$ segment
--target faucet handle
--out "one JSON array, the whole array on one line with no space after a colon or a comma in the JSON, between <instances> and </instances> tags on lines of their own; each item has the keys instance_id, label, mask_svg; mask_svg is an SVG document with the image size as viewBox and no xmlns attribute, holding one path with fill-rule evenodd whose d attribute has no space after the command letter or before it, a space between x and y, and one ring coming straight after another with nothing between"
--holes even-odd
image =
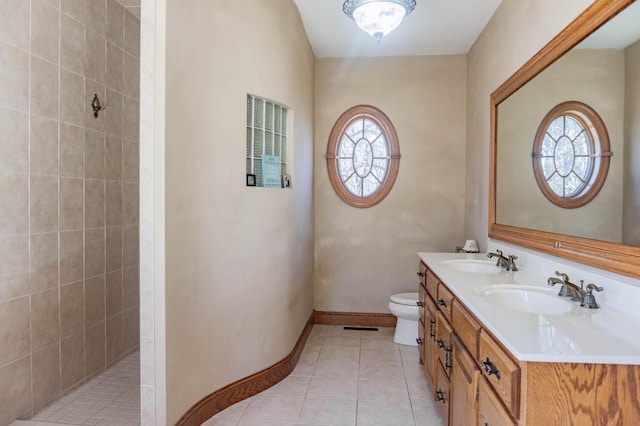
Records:
<instances>
[{"instance_id":1,"label":"faucet handle","mask_svg":"<svg viewBox=\"0 0 640 426\"><path fill-rule=\"evenodd\" d=\"M595 290L599 292L601 292L605 289L602 287L600 287L592 283L591 283L586 286L586 289L588 293L588 294L592 294L592 291Z\"/></svg>"},{"instance_id":2,"label":"faucet handle","mask_svg":"<svg viewBox=\"0 0 640 426\"><path fill-rule=\"evenodd\" d=\"M600 305L596 302L595 297L592 293L593 289L599 292L603 291L603 287L599 287L594 284L589 283L586 288L587 292L582 299L581 306L591 309L598 309Z\"/></svg>"},{"instance_id":3,"label":"faucet handle","mask_svg":"<svg viewBox=\"0 0 640 426\"><path fill-rule=\"evenodd\" d=\"M569 277L566 273L562 273L558 271L555 271L555 275L560 277L562 278L564 282L569 282Z\"/></svg>"},{"instance_id":4,"label":"faucet handle","mask_svg":"<svg viewBox=\"0 0 640 426\"><path fill-rule=\"evenodd\" d=\"M507 269L508 271L512 271L514 272L518 270L518 269L515 263L515 260L518 259L518 256L513 255L509 255L508 258L508 262Z\"/></svg>"}]
</instances>

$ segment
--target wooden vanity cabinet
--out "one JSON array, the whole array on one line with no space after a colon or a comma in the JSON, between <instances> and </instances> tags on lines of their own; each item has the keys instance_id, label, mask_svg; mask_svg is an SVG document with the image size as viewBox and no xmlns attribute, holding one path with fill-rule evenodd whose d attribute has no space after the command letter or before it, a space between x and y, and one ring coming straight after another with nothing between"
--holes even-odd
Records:
<instances>
[{"instance_id":1,"label":"wooden vanity cabinet","mask_svg":"<svg viewBox=\"0 0 640 426\"><path fill-rule=\"evenodd\" d=\"M517 392L511 392L519 385L519 369L506 353L502 352L498 344L494 342L489 334L483 330L480 324L454 296L443 282L421 262L421 270L425 270L420 286L421 301L424 294L424 308L421 312L420 326L424 327L424 349L422 350L426 374L433 386L434 397L444 419L448 424L464 426L475 425L478 417L478 384L481 380L481 375L493 375L493 381L488 390L491 394L491 401L503 399L517 417L519 400ZM488 360L483 362L478 358L481 352ZM496 379L505 375L509 376L507 380ZM498 391L492 390L493 385Z\"/></svg>"}]
</instances>

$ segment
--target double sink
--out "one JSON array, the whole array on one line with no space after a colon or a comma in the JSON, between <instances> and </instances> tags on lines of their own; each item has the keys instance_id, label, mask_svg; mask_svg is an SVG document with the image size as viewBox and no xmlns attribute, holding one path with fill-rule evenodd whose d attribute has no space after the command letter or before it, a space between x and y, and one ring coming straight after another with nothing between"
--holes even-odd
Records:
<instances>
[{"instance_id":1,"label":"double sink","mask_svg":"<svg viewBox=\"0 0 640 426\"><path fill-rule=\"evenodd\" d=\"M540 285L531 285L505 282L499 284L483 285L473 289L473 294L484 302L494 306L524 312L546 315L565 315L574 312L585 313L589 309L581 308L579 304L558 296L558 289L544 287ZM492 260L468 259L443 260L446 266L461 272L484 274L493 274L503 272L502 268L496 266L496 262Z\"/></svg>"}]
</instances>

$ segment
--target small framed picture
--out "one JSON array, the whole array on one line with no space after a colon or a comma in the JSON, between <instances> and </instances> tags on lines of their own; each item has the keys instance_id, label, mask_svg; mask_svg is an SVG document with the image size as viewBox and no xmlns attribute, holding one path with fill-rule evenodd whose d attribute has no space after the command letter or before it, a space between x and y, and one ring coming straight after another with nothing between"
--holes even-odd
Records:
<instances>
[{"instance_id":1,"label":"small framed picture","mask_svg":"<svg viewBox=\"0 0 640 426\"><path fill-rule=\"evenodd\" d=\"M254 174L246 174L246 186L256 186L256 175Z\"/></svg>"},{"instance_id":2,"label":"small framed picture","mask_svg":"<svg viewBox=\"0 0 640 426\"><path fill-rule=\"evenodd\" d=\"M291 188L292 186L291 178L290 175L286 174L283 174L282 176L283 188Z\"/></svg>"}]
</instances>

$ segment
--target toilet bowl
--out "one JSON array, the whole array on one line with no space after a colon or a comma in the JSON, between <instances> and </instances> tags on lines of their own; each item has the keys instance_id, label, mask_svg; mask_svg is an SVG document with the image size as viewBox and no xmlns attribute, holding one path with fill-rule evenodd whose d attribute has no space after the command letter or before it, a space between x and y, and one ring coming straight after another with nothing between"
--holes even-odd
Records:
<instances>
[{"instance_id":1,"label":"toilet bowl","mask_svg":"<svg viewBox=\"0 0 640 426\"><path fill-rule=\"evenodd\" d=\"M394 337L394 342L404 345L413 346L417 346L418 330L419 308L417 304L420 295L416 292L409 292L407 293L401 293L390 296L388 307L392 314L396 316L397 320Z\"/></svg>"}]
</instances>

